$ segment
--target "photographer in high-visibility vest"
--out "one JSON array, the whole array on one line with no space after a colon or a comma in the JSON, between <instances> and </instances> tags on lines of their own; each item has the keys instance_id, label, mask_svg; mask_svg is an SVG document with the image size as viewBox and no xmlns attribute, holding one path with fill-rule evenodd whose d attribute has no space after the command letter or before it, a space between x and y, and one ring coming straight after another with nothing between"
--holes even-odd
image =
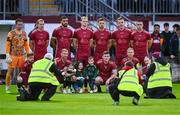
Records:
<instances>
[{"instance_id":1,"label":"photographer in high-visibility vest","mask_svg":"<svg viewBox=\"0 0 180 115\"><path fill-rule=\"evenodd\" d=\"M29 84L29 92L24 90L25 91L20 92L20 96L17 96L17 100L23 101L38 100L38 98L40 94L43 89L47 89L43 96L42 95L41 101L49 101L51 97L55 94L57 87L59 84L58 80L57 80L56 76L61 77L62 77L61 72L62 71L58 70L54 62L53 61L53 55L50 53L46 53L48 54L45 54L44 58L39 60L35 62L34 63L32 67L31 72L29 76L28 82Z\"/></svg>"},{"instance_id":2,"label":"photographer in high-visibility vest","mask_svg":"<svg viewBox=\"0 0 180 115\"><path fill-rule=\"evenodd\" d=\"M138 104L140 97L143 93L143 88L141 84L140 72L138 72L138 71L134 66L133 62L131 61L127 61L129 62L126 62L124 67L120 70L118 74L119 78L115 78L111 79L108 87L109 88L109 92L111 96L114 101L114 105L118 105L119 104L119 100L120 94L124 96L133 97L132 103L135 105L139 105Z\"/></svg>"},{"instance_id":3,"label":"photographer in high-visibility vest","mask_svg":"<svg viewBox=\"0 0 180 115\"><path fill-rule=\"evenodd\" d=\"M146 74L147 80L146 82L147 86L145 89L146 89L146 94L145 98L176 98L176 97L172 92L172 86L171 73L171 69L170 64L166 62L163 58L160 57L160 54L155 54L157 55L153 55L153 59L155 60L150 66Z\"/></svg>"}]
</instances>

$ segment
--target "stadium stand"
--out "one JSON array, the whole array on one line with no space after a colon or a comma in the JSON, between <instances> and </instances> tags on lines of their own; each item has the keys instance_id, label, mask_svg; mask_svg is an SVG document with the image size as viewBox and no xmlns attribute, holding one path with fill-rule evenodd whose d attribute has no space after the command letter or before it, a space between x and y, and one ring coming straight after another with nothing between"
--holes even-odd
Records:
<instances>
[{"instance_id":1,"label":"stadium stand","mask_svg":"<svg viewBox=\"0 0 180 115\"><path fill-rule=\"evenodd\" d=\"M30 0L29 3L29 11L30 15L44 15L46 16L51 15L55 15L59 12L58 9L58 5L55 4L55 0Z\"/></svg>"}]
</instances>

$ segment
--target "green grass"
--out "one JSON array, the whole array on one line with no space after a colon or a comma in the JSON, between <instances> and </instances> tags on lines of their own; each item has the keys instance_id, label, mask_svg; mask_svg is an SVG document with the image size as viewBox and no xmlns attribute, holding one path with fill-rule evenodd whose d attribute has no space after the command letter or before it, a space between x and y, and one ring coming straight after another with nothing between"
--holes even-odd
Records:
<instances>
[{"instance_id":1,"label":"green grass","mask_svg":"<svg viewBox=\"0 0 180 115\"><path fill-rule=\"evenodd\" d=\"M131 102L133 98L127 97L125 97L121 96L120 102L120 106L114 106L112 105L112 101L109 95L110 94L105 93L87 94L55 94L51 101L47 102L36 101L36 102L31 101L29 102L22 102L16 101L17 90L15 85L11 88L12 94L5 94L4 87L4 85L0 85L0 115L6 115L11 114L20 115L24 114L28 115L33 114L41 114L45 115L46 114L53 115L57 114L66 115L72 115L70 114L77 115L117 115L132 115L130 114L137 115L180 115L180 84L174 84L173 90L174 94L177 96L177 99L171 99L173 100L167 99L145 99L141 98L138 106L134 106Z\"/></svg>"}]
</instances>

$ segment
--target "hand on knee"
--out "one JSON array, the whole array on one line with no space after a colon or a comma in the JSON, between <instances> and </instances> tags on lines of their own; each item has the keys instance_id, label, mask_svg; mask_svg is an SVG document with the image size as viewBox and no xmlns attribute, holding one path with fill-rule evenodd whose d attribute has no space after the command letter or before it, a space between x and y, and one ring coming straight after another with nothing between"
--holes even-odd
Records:
<instances>
[{"instance_id":1,"label":"hand on knee","mask_svg":"<svg viewBox=\"0 0 180 115\"><path fill-rule=\"evenodd\" d=\"M72 76L71 79L72 82L76 82L77 81L77 77L76 76Z\"/></svg>"}]
</instances>

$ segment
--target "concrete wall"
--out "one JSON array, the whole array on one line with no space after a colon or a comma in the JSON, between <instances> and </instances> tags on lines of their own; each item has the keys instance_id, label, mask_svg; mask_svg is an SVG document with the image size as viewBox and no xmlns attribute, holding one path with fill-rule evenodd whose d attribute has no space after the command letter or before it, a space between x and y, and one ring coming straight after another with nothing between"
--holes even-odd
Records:
<instances>
[{"instance_id":1,"label":"concrete wall","mask_svg":"<svg viewBox=\"0 0 180 115\"><path fill-rule=\"evenodd\" d=\"M0 25L0 54L5 54L6 40L8 32L11 30L12 26L10 25ZM0 63L2 63L2 69L7 69L7 64L6 64L4 59L0 59Z\"/></svg>"}]
</instances>

